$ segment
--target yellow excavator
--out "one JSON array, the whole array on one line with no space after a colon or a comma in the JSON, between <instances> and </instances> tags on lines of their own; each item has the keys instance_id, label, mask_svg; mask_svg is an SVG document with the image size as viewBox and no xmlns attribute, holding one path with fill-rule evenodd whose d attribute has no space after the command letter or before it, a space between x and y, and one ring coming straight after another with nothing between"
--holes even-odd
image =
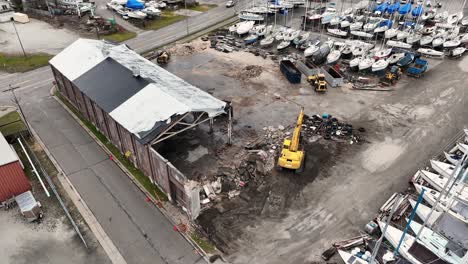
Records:
<instances>
[{"instance_id":1,"label":"yellow excavator","mask_svg":"<svg viewBox=\"0 0 468 264\"><path fill-rule=\"evenodd\" d=\"M304 114L304 108L302 107L298 116L297 120L292 136L292 138L288 138L284 139L283 145L278 162L278 166L281 168L285 168L289 169L296 170L296 172L301 172L303 168L304 164L303 163L305 155L304 151L299 149L300 137Z\"/></svg>"}]
</instances>

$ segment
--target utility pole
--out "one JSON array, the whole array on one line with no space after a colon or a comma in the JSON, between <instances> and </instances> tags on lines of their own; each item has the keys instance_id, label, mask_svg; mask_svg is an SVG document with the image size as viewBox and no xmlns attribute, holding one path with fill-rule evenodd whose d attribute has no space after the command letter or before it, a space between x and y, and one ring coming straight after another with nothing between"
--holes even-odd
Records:
<instances>
[{"instance_id":1,"label":"utility pole","mask_svg":"<svg viewBox=\"0 0 468 264\"><path fill-rule=\"evenodd\" d=\"M187 7L187 3L186 1L188 0L184 0L184 4L185 12L187 12L186 25L186 34L188 37L189 33L189 16Z\"/></svg>"},{"instance_id":2,"label":"utility pole","mask_svg":"<svg viewBox=\"0 0 468 264\"><path fill-rule=\"evenodd\" d=\"M9 89L2 91L5 92L11 91L13 98L12 98L14 103L15 103L18 108L27 128L28 131L32 136L30 128L23 111L20 103L15 93L15 89L21 88L19 86L13 87L10 83L9 85Z\"/></svg>"},{"instance_id":3,"label":"utility pole","mask_svg":"<svg viewBox=\"0 0 468 264\"><path fill-rule=\"evenodd\" d=\"M19 42L24 56L24 57L28 56L26 54L21 40L15 25L15 23L13 20L12 23L14 29Z\"/></svg>"}]
</instances>

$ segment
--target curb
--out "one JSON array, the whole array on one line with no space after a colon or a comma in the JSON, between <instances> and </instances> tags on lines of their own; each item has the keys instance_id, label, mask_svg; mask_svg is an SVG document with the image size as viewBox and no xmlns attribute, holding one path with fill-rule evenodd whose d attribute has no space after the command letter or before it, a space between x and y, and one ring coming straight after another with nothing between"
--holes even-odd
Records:
<instances>
[{"instance_id":1,"label":"curb","mask_svg":"<svg viewBox=\"0 0 468 264\"><path fill-rule=\"evenodd\" d=\"M150 199L153 204L165 217L173 226L177 225L177 224L164 209L159 207L158 202L135 178L127 169L126 167L122 165L118 159L115 158L111 160L121 169L146 197ZM52 96L75 120L90 136L106 153L111 156L113 155L101 141L95 137L95 136L83 123L61 100L54 95ZM197 252L203 258L209 263L209 260L206 252L185 233L181 232L178 232Z\"/></svg>"},{"instance_id":2,"label":"curb","mask_svg":"<svg viewBox=\"0 0 468 264\"><path fill-rule=\"evenodd\" d=\"M108 236L94 215L80 195L71 182L52 154L48 149L34 129L30 126L31 133L44 151L58 171L57 177L63 188L76 207L91 230L91 231L95 236L113 264L125 264L127 263L113 242Z\"/></svg>"}]
</instances>

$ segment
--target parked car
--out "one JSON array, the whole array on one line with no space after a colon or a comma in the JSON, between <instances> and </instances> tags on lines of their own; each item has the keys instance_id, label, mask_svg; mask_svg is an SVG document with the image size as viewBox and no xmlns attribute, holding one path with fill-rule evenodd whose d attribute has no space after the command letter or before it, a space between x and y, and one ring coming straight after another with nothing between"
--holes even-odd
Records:
<instances>
[{"instance_id":1,"label":"parked car","mask_svg":"<svg viewBox=\"0 0 468 264\"><path fill-rule=\"evenodd\" d=\"M226 2L226 7L229 8L234 6L235 5L235 1L231 0L230 0Z\"/></svg>"}]
</instances>

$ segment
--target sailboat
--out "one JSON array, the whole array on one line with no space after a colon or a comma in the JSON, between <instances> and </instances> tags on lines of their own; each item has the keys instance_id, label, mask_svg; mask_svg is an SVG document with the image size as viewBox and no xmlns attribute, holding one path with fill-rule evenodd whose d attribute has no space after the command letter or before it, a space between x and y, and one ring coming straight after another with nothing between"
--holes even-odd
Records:
<instances>
[{"instance_id":1,"label":"sailboat","mask_svg":"<svg viewBox=\"0 0 468 264\"><path fill-rule=\"evenodd\" d=\"M455 153L450 153L450 154L446 152L444 152L445 159L451 163L451 164L456 165L458 164L462 157L462 155L459 155ZM453 51L456 49L452 50Z\"/></svg>"},{"instance_id":2,"label":"sailboat","mask_svg":"<svg viewBox=\"0 0 468 264\"><path fill-rule=\"evenodd\" d=\"M460 151L466 154L468 154L468 145L466 144L461 143L457 143L457 146Z\"/></svg>"},{"instance_id":3,"label":"sailboat","mask_svg":"<svg viewBox=\"0 0 468 264\"><path fill-rule=\"evenodd\" d=\"M463 248L458 248L462 250L457 250L453 251L454 245L448 239L428 228L414 221L410 221L410 227L417 235L422 229L421 236L418 238L418 242L428 249L440 258L445 261L452 264L462 264L463 258Z\"/></svg>"},{"instance_id":4,"label":"sailboat","mask_svg":"<svg viewBox=\"0 0 468 264\"><path fill-rule=\"evenodd\" d=\"M272 35L266 37L260 41L260 46L265 47L272 45L273 41L274 43L275 37Z\"/></svg>"},{"instance_id":5,"label":"sailboat","mask_svg":"<svg viewBox=\"0 0 468 264\"><path fill-rule=\"evenodd\" d=\"M293 41L294 45L298 46L301 45L307 41L310 35L310 32L305 32L301 34L297 37L293 39Z\"/></svg>"},{"instance_id":6,"label":"sailboat","mask_svg":"<svg viewBox=\"0 0 468 264\"><path fill-rule=\"evenodd\" d=\"M387 58L387 62L388 61L390 65L395 64L405 56L405 54L403 53L395 53L391 55Z\"/></svg>"},{"instance_id":7,"label":"sailboat","mask_svg":"<svg viewBox=\"0 0 468 264\"><path fill-rule=\"evenodd\" d=\"M453 14L452 14L447 17L447 23L450 24L455 24L459 22L463 17L463 12L458 12Z\"/></svg>"},{"instance_id":8,"label":"sailboat","mask_svg":"<svg viewBox=\"0 0 468 264\"><path fill-rule=\"evenodd\" d=\"M398 35L399 31L399 30L395 28L391 28L386 31L385 30L385 35L383 36L387 39L390 39Z\"/></svg>"},{"instance_id":9,"label":"sailboat","mask_svg":"<svg viewBox=\"0 0 468 264\"><path fill-rule=\"evenodd\" d=\"M404 42L398 41L388 40L386 43L386 45L393 47L401 48L405 49L409 49L413 46L412 45Z\"/></svg>"},{"instance_id":10,"label":"sailboat","mask_svg":"<svg viewBox=\"0 0 468 264\"><path fill-rule=\"evenodd\" d=\"M425 46L431 44L433 40L433 37L429 35L430 36L425 36L421 37L420 41L420 45L423 46Z\"/></svg>"},{"instance_id":11,"label":"sailboat","mask_svg":"<svg viewBox=\"0 0 468 264\"><path fill-rule=\"evenodd\" d=\"M339 37L345 37L349 34L347 33L349 32L335 28L327 28L327 30L328 34Z\"/></svg>"},{"instance_id":12,"label":"sailboat","mask_svg":"<svg viewBox=\"0 0 468 264\"><path fill-rule=\"evenodd\" d=\"M415 242L415 238L412 236L408 234L406 234L403 241L402 242L400 247L399 250L400 255L402 256L413 264L423 264L423 263L419 261L416 257L412 255L409 251L411 247ZM403 235L402 231L392 226L388 225L386 231L384 235L387 240L389 241L392 246L396 248L399 245L400 239ZM379 221L378 224L381 230L384 230L385 223Z\"/></svg>"},{"instance_id":13,"label":"sailboat","mask_svg":"<svg viewBox=\"0 0 468 264\"><path fill-rule=\"evenodd\" d=\"M446 212L465 223L468 224L468 205L458 201L455 201L451 204L448 198L442 197L436 207ZM440 193L428 187L425 187L417 183L413 183L418 194L421 192L424 187L426 190L423 197L431 206L435 206L438 197L439 197Z\"/></svg>"},{"instance_id":14,"label":"sailboat","mask_svg":"<svg viewBox=\"0 0 468 264\"><path fill-rule=\"evenodd\" d=\"M338 49L336 49L332 51L327 55L327 64L332 64L336 63L339 59L341 55L341 51Z\"/></svg>"},{"instance_id":15,"label":"sailboat","mask_svg":"<svg viewBox=\"0 0 468 264\"><path fill-rule=\"evenodd\" d=\"M388 57L391 53L392 52L392 48L386 48L388 49L384 49L376 50L376 51L374 55L374 57L380 58L379 59Z\"/></svg>"},{"instance_id":16,"label":"sailboat","mask_svg":"<svg viewBox=\"0 0 468 264\"><path fill-rule=\"evenodd\" d=\"M441 212L436 209L432 210L433 209L429 207L421 203L417 206L416 213L417 214L419 218L425 220L428 225L431 226L442 216L442 212ZM414 208L415 208L417 202L410 198L408 200L413 209ZM432 215L431 212L431 210L432 211Z\"/></svg>"},{"instance_id":17,"label":"sailboat","mask_svg":"<svg viewBox=\"0 0 468 264\"><path fill-rule=\"evenodd\" d=\"M422 14L423 10L422 6L421 5L417 5L411 12L412 16L414 17L418 17Z\"/></svg>"},{"instance_id":18,"label":"sailboat","mask_svg":"<svg viewBox=\"0 0 468 264\"><path fill-rule=\"evenodd\" d=\"M458 188L458 186L464 187L461 191L457 193L457 199L468 204L468 190L467 186L461 186L465 184L461 183L457 182L453 183L453 180L449 180L448 178L442 176L425 170L420 170L419 172L419 176L420 176L426 181L435 189L438 191L441 191L447 183L449 181L448 186L453 186Z\"/></svg>"},{"instance_id":19,"label":"sailboat","mask_svg":"<svg viewBox=\"0 0 468 264\"><path fill-rule=\"evenodd\" d=\"M342 250L338 250L338 252L340 256L343 260L345 263L350 264L369 264L368 262L352 254Z\"/></svg>"},{"instance_id":20,"label":"sailboat","mask_svg":"<svg viewBox=\"0 0 468 264\"><path fill-rule=\"evenodd\" d=\"M375 61L376 60L370 57L368 57L363 59L359 62L359 63L358 67L360 71L363 70L365 70L371 68Z\"/></svg>"},{"instance_id":21,"label":"sailboat","mask_svg":"<svg viewBox=\"0 0 468 264\"><path fill-rule=\"evenodd\" d=\"M238 35L242 35L248 33L253 27L255 23L254 21L245 21L238 23L238 25L236 31Z\"/></svg>"},{"instance_id":22,"label":"sailboat","mask_svg":"<svg viewBox=\"0 0 468 264\"><path fill-rule=\"evenodd\" d=\"M416 43L420 40L422 36L419 34L414 33L414 34L409 35L406 39L406 43L410 44L412 45Z\"/></svg>"},{"instance_id":23,"label":"sailboat","mask_svg":"<svg viewBox=\"0 0 468 264\"><path fill-rule=\"evenodd\" d=\"M439 161L434 160L430 159L431 167L437 172L446 178L450 178L454 172L455 166L450 164Z\"/></svg>"},{"instance_id":24,"label":"sailboat","mask_svg":"<svg viewBox=\"0 0 468 264\"><path fill-rule=\"evenodd\" d=\"M442 44L444 48L453 48L458 47L461 43L461 41L456 39L452 40L450 40L446 41Z\"/></svg>"},{"instance_id":25,"label":"sailboat","mask_svg":"<svg viewBox=\"0 0 468 264\"><path fill-rule=\"evenodd\" d=\"M450 51L450 56L453 57L459 57L463 55L463 54L466 50L466 48L464 47L458 47Z\"/></svg>"},{"instance_id":26,"label":"sailboat","mask_svg":"<svg viewBox=\"0 0 468 264\"><path fill-rule=\"evenodd\" d=\"M387 68L389 64L387 60L383 59L381 59L372 64L372 72L382 71L383 70Z\"/></svg>"},{"instance_id":27,"label":"sailboat","mask_svg":"<svg viewBox=\"0 0 468 264\"><path fill-rule=\"evenodd\" d=\"M405 4L400 6L398 12L399 14L404 16L404 15L408 14L411 10L411 3L409 0L409 2Z\"/></svg>"},{"instance_id":28,"label":"sailboat","mask_svg":"<svg viewBox=\"0 0 468 264\"><path fill-rule=\"evenodd\" d=\"M424 55L432 57L443 57L444 55L444 53L443 52L432 49L426 48L420 48L416 51L418 52L423 55Z\"/></svg>"},{"instance_id":29,"label":"sailboat","mask_svg":"<svg viewBox=\"0 0 468 264\"><path fill-rule=\"evenodd\" d=\"M434 38L432 42L432 46L434 47L438 47L442 45L445 42L445 38L441 37L436 37L438 38Z\"/></svg>"},{"instance_id":30,"label":"sailboat","mask_svg":"<svg viewBox=\"0 0 468 264\"><path fill-rule=\"evenodd\" d=\"M431 19L435 17L436 12L432 9L425 11L421 16L421 20L425 21Z\"/></svg>"},{"instance_id":31,"label":"sailboat","mask_svg":"<svg viewBox=\"0 0 468 264\"><path fill-rule=\"evenodd\" d=\"M351 31L356 31L361 29L363 25L363 23L361 22L355 22L351 24L350 25L349 27Z\"/></svg>"},{"instance_id":32,"label":"sailboat","mask_svg":"<svg viewBox=\"0 0 468 264\"><path fill-rule=\"evenodd\" d=\"M373 36L373 34L362 31L351 31L351 35L352 35L364 38L372 38Z\"/></svg>"}]
</instances>

